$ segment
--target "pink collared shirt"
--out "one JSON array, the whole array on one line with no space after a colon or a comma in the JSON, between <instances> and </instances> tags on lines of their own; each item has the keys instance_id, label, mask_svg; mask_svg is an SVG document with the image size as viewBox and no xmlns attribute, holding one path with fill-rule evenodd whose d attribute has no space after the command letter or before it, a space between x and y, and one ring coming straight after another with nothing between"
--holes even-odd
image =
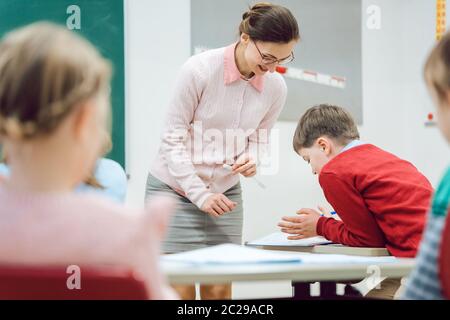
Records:
<instances>
[{"instance_id":1,"label":"pink collared shirt","mask_svg":"<svg viewBox=\"0 0 450 320\"><path fill-rule=\"evenodd\" d=\"M177 82L174 95L170 105L159 152L150 170L151 174L185 196L200 209L210 194L224 192L239 182L239 176L231 173L222 167L224 163L233 164L240 155L249 152L256 161L267 153L269 141L269 134L286 101L287 89L284 79L277 73L269 73L263 76L255 76L247 81L243 79L235 63L235 43L227 47L207 51L191 57L182 67Z\"/></svg>"}]
</instances>

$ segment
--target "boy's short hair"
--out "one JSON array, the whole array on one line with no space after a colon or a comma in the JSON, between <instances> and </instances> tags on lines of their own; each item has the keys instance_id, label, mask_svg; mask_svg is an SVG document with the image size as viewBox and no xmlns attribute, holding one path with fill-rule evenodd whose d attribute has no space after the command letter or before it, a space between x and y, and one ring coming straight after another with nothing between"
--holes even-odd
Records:
<instances>
[{"instance_id":1,"label":"boy's short hair","mask_svg":"<svg viewBox=\"0 0 450 320\"><path fill-rule=\"evenodd\" d=\"M353 140L361 138L360 137L357 127L350 113L341 107L326 104L322 104L309 108L301 118L297 126L293 139L293 147L296 153L303 148L308 148L312 146L319 137L326 136L335 140L344 146Z\"/></svg>"}]
</instances>

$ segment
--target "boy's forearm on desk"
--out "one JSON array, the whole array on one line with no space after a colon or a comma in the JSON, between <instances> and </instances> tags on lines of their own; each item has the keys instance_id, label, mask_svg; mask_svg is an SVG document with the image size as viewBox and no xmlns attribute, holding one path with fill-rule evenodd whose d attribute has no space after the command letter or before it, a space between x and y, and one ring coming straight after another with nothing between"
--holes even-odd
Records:
<instances>
[{"instance_id":1,"label":"boy's forearm on desk","mask_svg":"<svg viewBox=\"0 0 450 320\"><path fill-rule=\"evenodd\" d=\"M359 235L355 232L353 232L347 228L343 222L332 218L321 217L318 222L317 227L317 234L324 237L329 240L333 242L349 246L360 247L385 247L385 242L376 235L372 235L367 233L367 232L363 235Z\"/></svg>"}]
</instances>

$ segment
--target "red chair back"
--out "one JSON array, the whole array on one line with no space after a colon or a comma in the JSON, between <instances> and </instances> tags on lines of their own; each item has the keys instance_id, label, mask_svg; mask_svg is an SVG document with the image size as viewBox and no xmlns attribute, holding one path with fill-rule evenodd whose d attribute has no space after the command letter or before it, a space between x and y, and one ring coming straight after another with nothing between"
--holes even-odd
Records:
<instances>
[{"instance_id":1,"label":"red chair back","mask_svg":"<svg viewBox=\"0 0 450 320\"><path fill-rule=\"evenodd\" d=\"M149 298L144 283L133 277L132 272L128 269L113 267L80 267L79 288L73 288L77 283L72 276L75 276L74 271L68 272L67 267L51 266L22 266L0 265L0 299L5 300L93 300L140 300Z\"/></svg>"}]
</instances>

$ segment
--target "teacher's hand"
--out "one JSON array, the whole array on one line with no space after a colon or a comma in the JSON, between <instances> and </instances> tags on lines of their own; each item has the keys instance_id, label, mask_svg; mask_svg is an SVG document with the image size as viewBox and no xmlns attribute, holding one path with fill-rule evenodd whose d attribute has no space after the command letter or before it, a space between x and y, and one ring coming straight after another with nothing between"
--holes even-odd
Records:
<instances>
[{"instance_id":1,"label":"teacher's hand","mask_svg":"<svg viewBox=\"0 0 450 320\"><path fill-rule=\"evenodd\" d=\"M226 213L231 211L235 208L237 204L224 195L220 193L216 193L208 197L202 206L201 210L215 217L218 217Z\"/></svg>"},{"instance_id":2,"label":"teacher's hand","mask_svg":"<svg viewBox=\"0 0 450 320\"><path fill-rule=\"evenodd\" d=\"M232 167L233 171L233 174L241 174L245 177L251 177L255 176L257 172L257 168L256 163L252 158L251 156L247 154L243 154L237 159L235 163Z\"/></svg>"}]
</instances>

